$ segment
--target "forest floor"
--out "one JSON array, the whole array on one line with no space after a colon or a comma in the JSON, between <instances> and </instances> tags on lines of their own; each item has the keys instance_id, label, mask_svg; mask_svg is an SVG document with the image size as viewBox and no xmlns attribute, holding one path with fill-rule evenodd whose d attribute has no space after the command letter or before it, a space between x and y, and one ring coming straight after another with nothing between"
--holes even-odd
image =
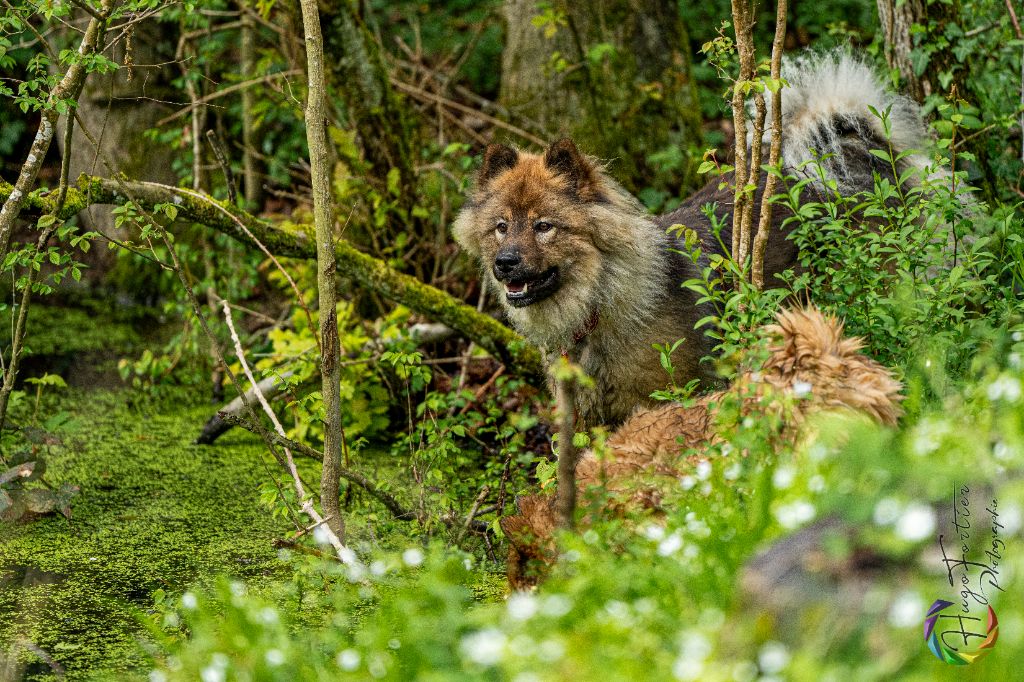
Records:
<instances>
[{"instance_id":1,"label":"forest floor","mask_svg":"<svg viewBox=\"0 0 1024 682\"><path fill-rule=\"evenodd\" d=\"M54 405L68 417L55 432L62 443L49 446L47 481L56 487L65 482L81 486L81 494L72 500L72 521L56 514L3 528L0 537L0 644L26 638L60 662L72 679L85 673L122 679L145 663L140 643L157 588L174 594L223 574L242 577L249 585L287 570L271 543L289 528L283 519L275 519L259 502L259 486L269 480L262 463L262 449L247 433L228 433L214 447L190 444L212 408L178 389L156 401L139 401L136 391L73 389ZM47 677L53 671L39 663L25 675Z\"/></svg>"},{"instance_id":2,"label":"forest floor","mask_svg":"<svg viewBox=\"0 0 1024 682\"><path fill-rule=\"evenodd\" d=\"M158 591L177 596L192 588L209 587L224 576L244 581L247 590L282 596L281 586L294 578L294 566L274 546L293 526L261 501L261 493L281 476L263 446L254 436L236 428L209 446L192 444L216 406L210 403L208 389L160 386L156 391L129 387L117 374L117 360L135 357L169 331L150 318L133 318L131 311L112 312L80 302L70 307L42 306L34 310L24 376L59 374L69 384L67 389L46 388L36 415L34 389L30 385L13 422L25 432L33 432L46 464L45 482L55 489L66 483L80 487L80 493L71 500L71 520L57 514L27 517L13 524L0 524L0 681L65 679L148 680L149 656L159 619ZM371 510L348 521L353 536L373 539L371 544L408 544L409 525L383 520ZM489 601L504 595L507 581L497 565L481 569L472 588L478 600ZM387 477L396 468L370 451L377 477ZM307 480L316 480L315 462L297 461ZM307 613L300 593L293 609L316 621L317 614ZM13 449L9 438L3 443L7 454ZM22 651L18 658L4 657L11 651Z\"/></svg>"},{"instance_id":3,"label":"forest floor","mask_svg":"<svg viewBox=\"0 0 1024 682\"><path fill-rule=\"evenodd\" d=\"M115 370L118 357L136 357L142 340L156 325L83 308L38 307L34 312L29 356L24 364L27 376L50 372L63 376L70 388L45 393L36 420L30 407L22 412L22 420L39 422L49 485L73 484L82 490L71 502L71 521L57 514L0 525L0 679L49 679L57 669L37 661L26 670L1 655L20 643L40 648L66 671L68 679L144 677L146 633L157 589L174 595L222 575L237 576L252 585L289 572L272 544L289 526L260 503L260 486L269 482L263 447L245 432L229 432L212 447L191 444L213 409L207 397L185 387L161 388L158 397L123 385ZM58 347L48 341L53 337L71 341Z\"/></svg>"}]
</instances>

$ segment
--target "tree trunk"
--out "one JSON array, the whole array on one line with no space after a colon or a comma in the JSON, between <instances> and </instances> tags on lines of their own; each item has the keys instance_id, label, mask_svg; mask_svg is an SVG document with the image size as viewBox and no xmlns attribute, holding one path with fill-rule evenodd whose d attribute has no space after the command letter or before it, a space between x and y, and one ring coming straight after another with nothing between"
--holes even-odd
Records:
<instances>
[{"instance_id":1,"label":"tree trunk","mask_svg":"<svg viewBox=\"0 0 1024 682\"><path fill-rule=\"evenodd\" d=\"M940 73L947 71L953 66L953 57L949 49L936 49L926 52L917 46L922 43L931 44L930 37L942 35L946 24L956 21L959 14L959 3L933 2L929 0L877 0L879 18L884 38L884 53L889 66L899 71L903 90L917 101L922 102L931 94L940 94L949 89L941 86L939 80Z\"/></svg>"},{"instance_id":2,"label":"tree trunk","mask_svg":"<svg viewBox=\"0 0 1024 682\"><path fill-rule=\"evenodd\" d=\"M507 29L502 64L501 104L542 124L550 139L568 135L589 152L614 161L614 174L632 191L659 184L676 192L680 185L695 181L686 151L699 145L701 117L688 54L689 45L676 3L663 0L585 0L571 3L561 0L551 3L551 9L540 11L533 0L508 0L503 4ZM650 154L666 151L666 163L651 163Z\"/></svg>"}]
</instances>

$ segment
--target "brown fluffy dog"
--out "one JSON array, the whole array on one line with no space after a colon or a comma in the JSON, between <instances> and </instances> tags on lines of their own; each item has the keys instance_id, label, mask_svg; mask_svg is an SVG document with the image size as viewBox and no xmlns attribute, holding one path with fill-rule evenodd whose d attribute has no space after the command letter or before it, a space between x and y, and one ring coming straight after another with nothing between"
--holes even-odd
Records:
<instances>
[{"instance_id":1,"label":"brown fluffy dog","mask_svg":"<svg viewBox=\"0 0 1024 682\"><path fill-rule=\"evenodd\" d=\"M680 453L706 446L716 440L715 419L718 406L731 401L741 401L741 412L747 415L764 415L766 410L779 417L781 442L793 442L808 414L831 410L853 410L863 413L884 424L894 425L900 413L900 386L888 369L860 353L860 340L842 337L842 324L813 309L784 311L778 315L778 323L765 329L771 340L768 359L756 369L745 370L728 390L704 396L691 406L668 404L652 409L642 409L622 425L607 441L607 457L598 459L592 451L582 452L576 471L579 493L597 484L618 499L614 503L641 508L652 508L658 505L657 487L651 483L659 477L678 477L698 456L682 459ZM557 522L553 496L533 495L518 499L519 514L501 519L501 526L509 541L508 574L511 586L518 589L534 585L554 558L553 533ZM789 396L790 400L763 400L774 396Z\"/></svg>"},{"instance_id":2,"label":"brown fluffy dog","mask_svg":"<svg viewBox=\"0 0 1024 682\"><path fill-rule=\"evenodd\" d=\"M710 355L713 343L694 324L714 311L681 283L700 276L710 254L723 255L720 243L731 243L732 190L714 181L666 216L652 216L605 172L601 164L579 152L573 142L562 139L541 154L525 153L503 145L488 146L475 186L453 227L454 236L466 251L479 260L492 292L498 292L512 325L551 358L568 351L594 381L594 389L577 391L577 410L584 425L619 424L640 404L651 405L650 393L664 387L668 379L651 344L686 340L673 357L679 381L713 378L713 368L700 360ZM921 142L923 131L916 106L886 90L870 68L848 55L837 53L790 61L783 69L789 83L783 97L784 161L787 172L799 173L798 164L822 153L825 173L845 195L872 188L874 175L892 178L892 169L869 152L887 147L881 123L870 114L868 106L890 111L891 143L898 153ZM766 264L766 280L797 263L797 251L781 228L787 213L774 203ZM666 230L680 224L696 233L702 255L695 263L679 235ZM702 208L709 204L726 227L717 237ZM899 166L919 164L920 157L905 156ZM817 195L820 185L813 182L804 191ZM762 188L754 198L759 206Z\"/></svg>"}]
</instances>

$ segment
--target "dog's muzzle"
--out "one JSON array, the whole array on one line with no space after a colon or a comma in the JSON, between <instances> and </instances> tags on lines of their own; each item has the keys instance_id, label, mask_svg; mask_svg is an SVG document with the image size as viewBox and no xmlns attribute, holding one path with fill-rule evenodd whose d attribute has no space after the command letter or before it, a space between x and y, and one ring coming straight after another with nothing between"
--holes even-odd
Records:
<instances>
[{"instance_id":1,"label":"dog's muzzle","mask_svg":"<svg viewBox=\"0 0 1024 682\"><path fill-rule=\"evenodd\" d=\"M525 307L544 300L556 292L560 286L558 266L538 273L525 272L521 267L510 269L501 268L496 264L494 268L494 277L504 286L506 299L512 307Z\"/></svg>"}]
</instances>

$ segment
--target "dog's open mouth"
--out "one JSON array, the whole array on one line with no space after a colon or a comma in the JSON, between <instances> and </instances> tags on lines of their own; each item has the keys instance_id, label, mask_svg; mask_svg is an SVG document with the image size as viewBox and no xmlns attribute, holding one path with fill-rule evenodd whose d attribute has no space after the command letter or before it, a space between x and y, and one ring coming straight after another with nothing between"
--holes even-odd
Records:
<instances>
[{"instance_id":1,"label":"dog's open mouth","mask_svg":"<svg viewBox=\"0 0 1024 682\"><path fill-rule=\"evenodd\" d=\"M510 280L503 283L505 288L507 301L514 307L525 307L545 299L557 291L559 284L558 267L553 267L534 278Z\"/></svg>"}]
</instances>

